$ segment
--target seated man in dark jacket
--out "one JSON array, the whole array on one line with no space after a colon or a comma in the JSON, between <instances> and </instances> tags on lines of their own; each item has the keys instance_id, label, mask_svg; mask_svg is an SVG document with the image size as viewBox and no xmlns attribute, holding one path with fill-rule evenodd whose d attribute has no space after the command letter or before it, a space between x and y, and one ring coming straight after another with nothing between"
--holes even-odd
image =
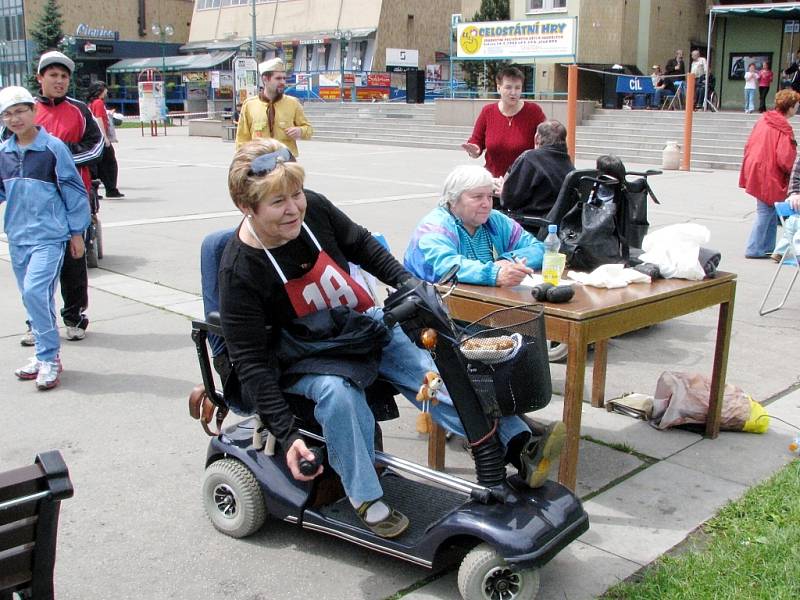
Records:
<instances>
[{"instance_id":1,"label":"seated man in dark jacket","mask_svg":"<svg viewBox=\"0 0 800 600\"><path fill-rule=\"evenodd\" d=\"M501 195L501 207L505 211L531 217L545 217L556 201L562 184L568 173L575 169L567 151L566 140L566 129L563 124L555 120L549 120L539 124L534 138L535 148L524 152L517 158L504 178Z\"/></svg>"}]
</instances>

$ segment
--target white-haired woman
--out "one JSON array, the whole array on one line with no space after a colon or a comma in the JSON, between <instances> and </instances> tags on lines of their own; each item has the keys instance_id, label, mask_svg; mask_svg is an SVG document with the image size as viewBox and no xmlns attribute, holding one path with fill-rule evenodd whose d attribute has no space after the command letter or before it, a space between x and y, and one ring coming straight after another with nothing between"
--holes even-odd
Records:
<instances>
[{"instance_id":1,"label":"white-haired woman","mask_svg":"<svg viewBox=\"0 0 800 600\"><path fill-rule=\"evenodd\" d=\"M533 268L541 268L544 246L516 222L498 211L492 209L492 175L484 168L473 165L458 166L447 176L438 206L421 220L414 232L404 257L404 265L411 273L427 281L436 281L454 265L459 265L458 277L461 282L481 285L510 287L518 285Z\"/></svg>"}]
</instances>

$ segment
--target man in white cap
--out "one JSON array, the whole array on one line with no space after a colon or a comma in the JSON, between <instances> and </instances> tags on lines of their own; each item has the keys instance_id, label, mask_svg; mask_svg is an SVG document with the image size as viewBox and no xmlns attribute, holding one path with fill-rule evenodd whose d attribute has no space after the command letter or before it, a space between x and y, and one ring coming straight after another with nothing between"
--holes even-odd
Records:
<instances>
[{"instance_id":1,"label":"man in white cap","mask_svg":"<svg viewBox=\"0 0 800 600\"><path fill-rule=\"evenodd\" d=\"M237 129L236 140L237 149L244 143L260 138L274 138L288 147L294 157L299 155L296 140L300 139L309 140L313 133L313 129L306 117L300 103L296 98L284 95L286 84L286 76L284 62L279 58L274 58L259 64L263 88L257 97L248 98L242 106Z\"/></svg>"},{"instance_id":2,"label":"man in white cap","mask_svg":"<svg viewBox=\"0 0 800 600\"><path fill-rule=\"evenodd\" d=\"M70 58L58 51L50 51L42 54L39 61L36 78L42 90L37 100L36 124L42 126L46 131L66 144L69 149L88 194L92 193L89 165L101 159L104 148L104 138L89 109L84 103L67 96L70 82L75 66ZM89 321L85 313L88 304L88 276L85 256L73 257L67 247L60 276L61 293L64 304L61 315L65 325L67 340L83 340ZM27 339L27 335L21 341L25 346Z\"/></svg>"}]
</instances>

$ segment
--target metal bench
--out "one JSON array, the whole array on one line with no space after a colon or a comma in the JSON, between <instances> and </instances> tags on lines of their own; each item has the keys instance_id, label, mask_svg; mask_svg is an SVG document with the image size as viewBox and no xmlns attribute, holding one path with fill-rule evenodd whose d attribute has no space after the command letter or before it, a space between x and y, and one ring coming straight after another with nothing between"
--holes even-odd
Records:
<instances>
[{"instance_id":1,"label":"metal bench","mask_svg":"<svg viewBox=\"0 0 800 600\"><path fill-rule=\"evenodd\" d=\"M15 592L21 599L50 600L54 598L53 577L60 501L73 496L73 489L68 470L59 451L50 451L37 455L35 464L0 473L0 600L11 600Z\"/></svg>"}]
</instances>

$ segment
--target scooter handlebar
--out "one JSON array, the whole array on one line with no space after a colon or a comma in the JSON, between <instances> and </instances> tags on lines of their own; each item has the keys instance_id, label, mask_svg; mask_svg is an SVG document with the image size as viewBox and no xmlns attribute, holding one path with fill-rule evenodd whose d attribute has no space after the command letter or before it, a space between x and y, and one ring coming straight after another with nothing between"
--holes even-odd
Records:
<instances>
[{"instance_id":1,"label":"scooter handlebar","mask_svg":"<svg viewBox=\"0 0 800 600\"><path fill-rule=\"evenodd\" d=\"M298 468L303 475L309 476L314 475L324 460L324 455L322 447L309 447L309 451L313 453L315 456L314 460L310 461L301 457L298 463Z\"/></svg>"},{"instance_id":2,"label":"scooter handlebar","mask_svg":"<svg viewBox=\"0 0 800 600\"><path fill-rule=\"evenodd\" d=\"M399 322L409 319L416 313L418 308L417 304L412 298L408 298L400 303L396 306L390 309L384 309L383 321L388 328L392 328Z\"/></svg>"}]
</instances>

